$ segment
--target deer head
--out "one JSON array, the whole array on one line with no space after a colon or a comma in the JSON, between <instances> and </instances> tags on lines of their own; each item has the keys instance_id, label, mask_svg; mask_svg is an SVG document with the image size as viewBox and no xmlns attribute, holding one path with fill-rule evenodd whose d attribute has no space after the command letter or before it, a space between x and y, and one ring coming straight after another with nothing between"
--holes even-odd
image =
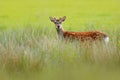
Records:
<instances>
[{"instance_id":1,"label":"deer head","mask_svg":"<svg viewBox=\"0 0 120 80\"><path fill-rule=\"evenodd\" d=\"M56 17L52 18L54 17L49 17L52 23L53 22L54 23L56 28L57 32L59 38L63 38L63 33L64 31L61 24L62 24L63 20L64 22L66 18L66 16L63 17L58 19L54 18Z\"/></svg>"},{"instance_id":2,"label":"deer head","mask_svg":"<svg viewBox=\"0 0 120 80\"><path fill-rule=\"evenodd\" d=\"M61 30L62 28L62 24L61 26L62 22L64 22L66 18L66 16L63 17L58 19L54 18L56 17L52 18L54 17L49 17L52 23L53 22L54 23L57 30Z\"/></svg>"}]
</instances>

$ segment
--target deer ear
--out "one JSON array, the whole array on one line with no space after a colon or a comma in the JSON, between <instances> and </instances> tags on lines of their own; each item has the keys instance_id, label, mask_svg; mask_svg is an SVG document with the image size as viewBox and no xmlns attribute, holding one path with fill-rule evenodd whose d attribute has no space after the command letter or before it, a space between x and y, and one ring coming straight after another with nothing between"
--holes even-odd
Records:
<instances>
[{"instance_id":1,"label":"deer ear","mask_svg":"<svg viewBox=\"0 0 120 80\"><path fill-rule=\"evenodd\" d=\"M55 20L55 18L51 17L48 18L52 21L50 22L54 22Z\"/></svg>"},{"instance_id":2,"label":"deer ear","mask_svg":"<svg viewBox=\"0 0 120 80\"><path fill-rule=\"evenodd\" d=\"M65 15L63 18L60 19L63 21L65 21L66 17Z\"/></svg>"}]
</instances>

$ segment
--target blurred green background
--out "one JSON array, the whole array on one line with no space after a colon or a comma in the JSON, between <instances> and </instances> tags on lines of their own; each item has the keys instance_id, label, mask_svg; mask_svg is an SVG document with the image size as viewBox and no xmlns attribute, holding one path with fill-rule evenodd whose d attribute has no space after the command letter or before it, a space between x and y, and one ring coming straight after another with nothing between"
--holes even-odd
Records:
<instances>
[{"instance_id":1,"label":"blurred green background","mask_svg":"<svg viewBox=\"0 0 120 80\"><path fill-rule=\"evenodd\" d=\"M76 27L77 28L83 27L83 26L87 24L108 25L119 25L120 19L120 15L119 0L1 0L0 3L0 26L15 27L19 27L15 25L21 25L19 26L26 24L38 24L44 26L42 27L47 26L48 28L50 24L49 17L49 16L53 16L58 17L67 16L67 19L65 23L67 25L64 27L69 27L74 26L73 29Z\"/></svg>"},{"instance_id":2,"label":"blurred green background","mask_svg":"<svg viewBox=\"0 0 120 80\"><path fill-rule=\"evenodd\" d=\"M120 37L120 0L0 0L0 80L120 80ZM86 48L82 46L79 46L77 42L71 43L59 42L56 38L56 32L53 23L50 23L49 16L57 17L58 18L64 16L68 17L64 23L63 22L63 26L65 30L76 31L81 31L98 30L103 31L108 34L110 38L110 42L107 47L101 44L96 46L96 44L89 48Z\"/></svg>"}]
</instances>

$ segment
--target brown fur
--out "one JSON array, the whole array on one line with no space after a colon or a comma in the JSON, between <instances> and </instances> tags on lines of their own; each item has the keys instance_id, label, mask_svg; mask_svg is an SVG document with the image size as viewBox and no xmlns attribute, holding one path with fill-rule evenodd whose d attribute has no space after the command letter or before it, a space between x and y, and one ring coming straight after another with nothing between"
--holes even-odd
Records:
<instances>
[{"instance_id":1,"label":"brown fur","mask_svg":"<svg viewBox=\"0 0 120 80\"><path fill-rule=\"evenodd\" d=\"M101 40L106 37L107 37L107 35L103 33L98 31L84 32L71 32L63 31L63 37L66 39L73 39L71 40L76 39L82 41L88 41Z\"/></svg>"}]
</instances>

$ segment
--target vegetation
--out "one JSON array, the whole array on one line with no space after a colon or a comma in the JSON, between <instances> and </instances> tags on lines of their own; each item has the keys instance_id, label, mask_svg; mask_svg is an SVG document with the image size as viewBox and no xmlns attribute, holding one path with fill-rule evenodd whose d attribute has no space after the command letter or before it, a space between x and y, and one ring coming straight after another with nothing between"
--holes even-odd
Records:
<instances>
[{"instance_id":1,"label":"vegetation","mask_svg":"<svg viewBox=\"0 0 120 80\"><path fill-rule=\"evenodd\" d=\"M91 80L119 80L120 68L120 24L120 20L119 15L120 17L119 0L100 0L102 1L94 0L73 0L75 1L69 0L58 1L52 0L43 0L45 1L37 0L16 0L18 1L10 0L1 0L0 3L0 79L3 80L40 80L38 79L47 80L73 80L77 79L86 80L90 79ZM58 17L66 15L67 17L66 21L62 24L65 30L74 31L83 31L98 30L107 33L110 39L108 46L101 42L95 42L91 44L86 44L76 41L70 42L62 41L57 39L56 32L53 24L49 21L49 16L56 16Z\"/></svg>"}]
</instances>

